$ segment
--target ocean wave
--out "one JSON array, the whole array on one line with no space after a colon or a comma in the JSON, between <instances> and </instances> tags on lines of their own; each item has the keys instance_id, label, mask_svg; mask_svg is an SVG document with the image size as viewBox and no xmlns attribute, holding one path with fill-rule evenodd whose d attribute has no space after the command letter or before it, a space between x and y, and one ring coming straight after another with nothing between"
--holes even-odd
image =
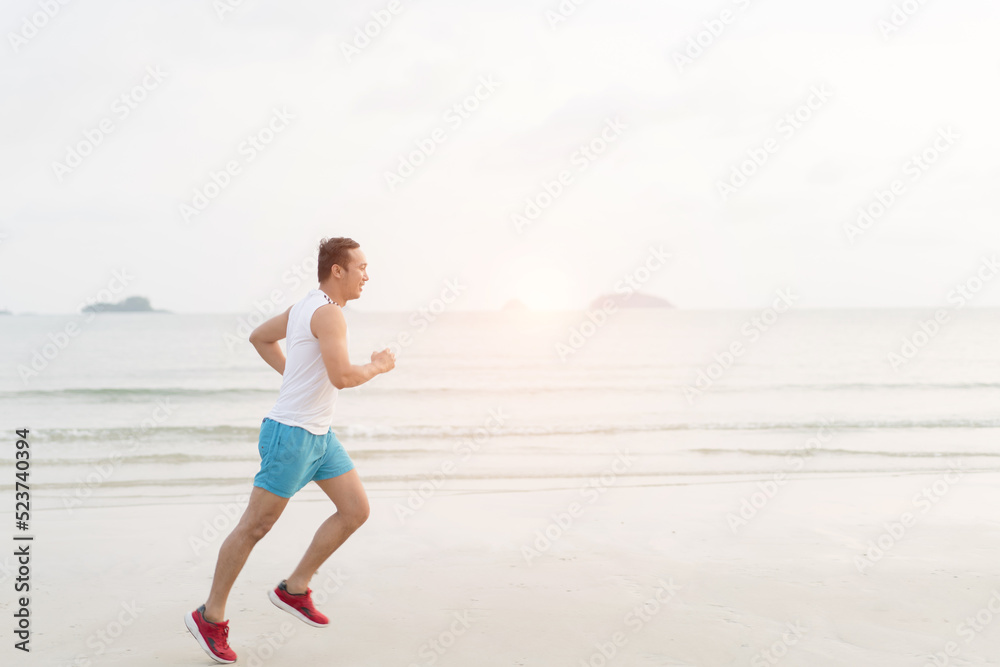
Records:
<instances>
[{"instance_id":1,"label":"ocean wave","mask_svg":"<svg viewBox=\"0 0 1000 667\"><path fill-rule=\"evenodd\" d=\"M83 499L82 507L100 506L123 496L120 492L141 489L141 493L131 496L139 504L157 499L156 490L177 489L185 493L175 493L170 496L190 500L192 490L201 498L217 497L226 502L232 502L232 495L218 491L226 487L241 488L245 494L249 490L252 477L245 475L228 475L206 478L193 477L152 479L120 478L108 479L95 486L101 492ZM491 474L459 473L447 476L447 486L439 492L446 494L473 492L512 492L579 488L580 481L594 480L602 471L550 472L499 471ZM646 486L667 486L700 483L741 483L772 478L773 471L733 469L699 468L684 470L643 470L633 469L617 474L615 488ZM911 468L887 467L833 467L788 471L789 478L829 478L836 475L862 476L867 477L889 474L927 475L947 472L951 468L944 465L937 467ZM400 491L428 481L427 475L415 473L366 474L363 481L367 484L399 485ZM54 481L45 484L36 494L36 499L72 499L81 486L79 481ZM963 466L963 474L999 473L1000 467L995 466ZM499 488L483 487L484 482L516 484ZM0 492L13 491L14 485L0 483ZM542 487L532 486L531 482L542 483ZM472 483L465 487L461 482Z\"/></svg>"},{"instance_id":2,"label":"ocean wave","mask_svg":"<svg viewBox=\"0 0 1000 667\"><path fill-rule=\"evenodd\" d=\"M53 457L36 455L36 460L48 467L59 466L79 466L105 464L113 459L114 465L149 464L189 464L259 462L260 458L255 446L248 445L243 452L216 454L196 454L181 452L149 453L139 454L124 454L119 450L108 451L105 455L72 457L58 456ZM405 449L365 449L351 448L349 452L352 459L365 460L384 458L398 458L404 455L431 455L440 457L448 452L438 449L409 448ZM16 461L0 459L0 468L6 467L13 468Z\"/></svg>"},{"instance_id":3,"label":"ocean wave","mask_svg":"<svg viewBox=\"0 0 1000 667\"><path fill-rule=\"evenodd\" d=\"M952 382L932 381L923 382L917 381L908 381L904 382L853 382L831 383L766 383L741 385L737 384L721 384L713 385L709 392L722 391L732 392L747 391L792 390L837 391L872 390L907 390L911 389L922 390L949 389L995 389L1000 390L1000 382L978 381L956 381Z\"/></svg>"},{"instance_id":4,"label":"ocean wave","mask_svg":"<svg viewBox=\"0 0 1000 667\"><path fill-rule=\"evenodd\" d=\"M620 383L584 383L535 385L494 383L487 386L464 386L362 387L357 390L360 394L385 396L472 395L481 396L504 395L531 395L561 393L587 393L605 391L624 393L681 393L693 383L679 379L675 382L663 382L643 383L641 379ZM277 399L277 388L237 387L198 388L170 387L108 387L104 388L73 388L0 391L0 400L31 398L38 399L92 399L98 402L105 402L138 399L144 400L160 398L223 399L242 396L251 397L269 396ZM980 381L907 381L903 382L848 382L840 383L792 382L748 383L720 382L713 385L706 393L728 393L780 391L813 391L822 392L845 391L950 390L1000 390L1000 382Z\"/></svg>"},{"instance_id":5,"label":"ocean wave","mask_svg":"<svg viewBox=\"0 0 1000 667\"><path fill-rule=\"evenodd\" d=\"M245 395L273 395L276 399L277 393L276 389L253 388L190 388L168 387L161 388L143 387L134 388L84 388L40 389L13 391L0 391L0 400L15 398L84 398L91 398L101 401L118 401L129 398L139 398L144 400L169 397L212 398Z\"/></svg>"},{"instance_id":6,"label":"ocean wave","mask_svg":"<svg viewBox=\"0 0 1000 667\"><path fill-rule=\"evenodd\" d=\"M863 456L920 459L951 459L958 458L962 459L980 457L1000 457L1000 451L948 451L944 452L928 451L898 451L833 448L821 446L813 450L797 449L758 449L736 448L693 448L682 451L707 455L737 455L808 458L812 456L823 454L838 456Z\"/></svg>"},{"instance_id":7,"label":"ocean wave","mask_svg":"<svg viewBox=\"0 0 1000 667\"><path fill-rule=\"evenodd\" d=\"M937 429L987 429L1000 428L1000 418L977 418L925 419L900 418L894 419L810 419L779 421L719 421L608 425L610 424L508 426L487 431L482 427L465 425L372 425L358 424L332 427L338 437L357 440L460 439L478 439L500 437L525 437L605 435L686 431L804 431ZM39 429L31 431L37 442L115 442L133 440L161 440L197 443L201 441L224 442L257 442L259 426L221 426L160 426L144 431L137 428L95 428Z\"/></svg>"},{"instance_id":8,"label":"ocean wave","mask_svg":"<svg viewBox=\"0 0 1000 667\"><path fill-rule=\"evenodd\" d=\"M257 440L259 433L259 426L252 427L221 425L217 426L156 426L146 429L137 427L81 428L58 428L50 429L40 428L31 430L32 442L107 442L111 443L136 440L140 441L153 439L172 440L188 442L192 439L218 441L236 441Z\"/></svg>"},{"instance_id":9,"label":"ocean wave","mask_svg":"<svg viewBox=\"0 0 1000 667\"><path fill-rule=\"evenodd\" d=\"M515 426L496 429L489 436L517 436L607 435L680 431L720 430L745 431L796 431L841 430L939 428L1000 428L1000 418L932 419L904 419L812 419L781 421L765 421L673 422L653 424L592 424L575 426L559 425ZM373 426L354 425L334 429L338 436L357 438L464 438L483 437L484 428L468 426Z\"/></svg>"},{"instance_id":10,"label":"ocean wave","mask_svg":"<svg viewBox=\"0 0 1000 667\"><path fill-rule=\"evenodd\" d=\"M821 447L813 451L798 449L699 448L679 448L664 452L655 452L656 455L681 456L688 454L695 454L707 456L746 456L784 458L793 457L809 458L813 456L826 455L834 457L851 456L879 458L934 459L945 461L953 459L998 458L1000 453L995 451L962 451L930 452L870 450ZM228 463L254 463L260 460L255 448L247 447L246 451L235 454L223 454L159 453L116 455L114 465L172 465ZM399 459L406 457L424 457L439 458L449 456L451 451L439 449L358 449L352 448L349 453L354 460ZM106 464L110 456L37 458L49 469L59 466L74 467ZM12 468L15 462L0 460L0 468ZM535 453L560 455L560 450L548 450Z\"/></svg>"}]
</instances>

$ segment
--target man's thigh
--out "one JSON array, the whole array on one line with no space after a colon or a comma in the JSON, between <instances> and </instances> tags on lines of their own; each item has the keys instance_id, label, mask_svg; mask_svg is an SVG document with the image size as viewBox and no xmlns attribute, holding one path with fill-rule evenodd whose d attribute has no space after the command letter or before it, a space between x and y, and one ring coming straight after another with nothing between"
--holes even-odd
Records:
<instances>
[{"instance_id":1,"label":"man's thigh","mask_svg":"<svg viewBox=\"0 0 1000 667\"><path fill-rule=\"evenodd\" d=\"M242 521L250 525L258 526L263 524L269 527L276 521L287 505L289 499L275 494L260 487L256 486L252 488L247 507L243 514Z\"/></svg>"},{"instance_id":2,"label":"man's thigh","mask_svg":"<svg viewBox=\"0 0 1000 667\"><path fill-rule=\"evenodd\" d=\"M368 506L367 495L356 469L353 469L339 476L315 481L315 482L333 502L339 511L349 512L362 511L367 514Z\"/></svg>"}]
</instances>

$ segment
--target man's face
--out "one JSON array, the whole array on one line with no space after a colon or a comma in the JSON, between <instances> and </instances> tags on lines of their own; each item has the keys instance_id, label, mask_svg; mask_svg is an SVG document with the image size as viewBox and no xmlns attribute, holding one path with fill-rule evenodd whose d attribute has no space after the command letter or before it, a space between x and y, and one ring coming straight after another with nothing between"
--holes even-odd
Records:
<instances>
[{"instance_id":1,"label":"man's face","mask_svg":"<svg viewBox=\"0 0 1000 667\"><path fill-rule=\"evenodd\" d=\"M359 248L354 248L349 251L349 259L347 262L348 268L342 275L342 279L346 287L348 288L349 298L355 299L360 298L364 284L368 281L367 270L367 261L363 251Z\"/></svg>"}]
</instances>

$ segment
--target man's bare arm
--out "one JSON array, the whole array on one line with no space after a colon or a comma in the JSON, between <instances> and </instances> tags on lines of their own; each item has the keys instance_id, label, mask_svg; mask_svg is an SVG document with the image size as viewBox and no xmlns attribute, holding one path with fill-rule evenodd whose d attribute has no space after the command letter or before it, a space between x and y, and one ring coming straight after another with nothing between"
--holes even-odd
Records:
<instances>
[{"instance_id":1,"label":"man's bare arm","mask_svg":"<svg viewBox=\"0 0 1000 667\"><path fill-rule=\"evenodd\" d=\"M314 313L311 322L312 331L319 341L322 358L330 381L338 389L360 386L380 373L385 373L394 368L395 359L393 354L387 349L372 354L372 362L362 365L352 365L349 359L346 331L346 321L340 308L333 305L319 307Z\"/></svg>"},{"instance_id":2,"label":"man's bare arm","mask_svg":"<svg viewBox=\"0 0 1000 667\"><path fill-rule=\"evenodd\" d=\"M251 334L249 339L262 358L273 368L283 375L286 359L284 354L278 342L286 337L288 320L290 308L282 313L266 321L257 327Z\"/></svg>"}]
</instances>

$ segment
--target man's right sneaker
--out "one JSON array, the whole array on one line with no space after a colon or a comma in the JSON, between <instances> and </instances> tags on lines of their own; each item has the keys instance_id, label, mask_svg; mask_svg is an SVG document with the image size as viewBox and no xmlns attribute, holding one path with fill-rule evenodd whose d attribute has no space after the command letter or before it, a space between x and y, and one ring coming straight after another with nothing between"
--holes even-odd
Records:
<instances>
[{"instance_id":1,"label":"man's right sneaker","mask_svg":"<svg viewBox=\"0 0 1000 667\"><path fill-rule=\"evenodd\" d=\"M205 605L202 606L185 616L185 625L207 654L219 663L234 663L237 659L237 654L228 646L228 620L220 623L213 623L204 619Z\"/></svg>"}]
</instances>

